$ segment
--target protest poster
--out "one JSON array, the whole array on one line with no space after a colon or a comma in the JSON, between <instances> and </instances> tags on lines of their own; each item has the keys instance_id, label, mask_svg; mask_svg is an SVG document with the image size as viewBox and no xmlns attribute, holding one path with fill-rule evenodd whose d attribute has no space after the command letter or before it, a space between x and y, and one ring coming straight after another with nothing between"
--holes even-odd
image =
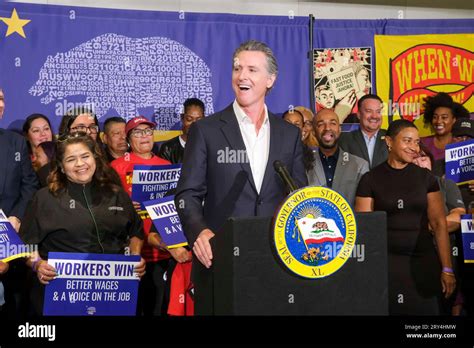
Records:
<instances>
[{"instance_id":1,"label":"protest poster","mask_svg":"<svg viewBox=\"0 0 474 348\"><path fill-rule=\"evenodd\" d=\"M182 226L177 213L174 200L174 196L168 196L156 200L144 202L146 209L162 239L168 248L175 248L188 245L187 240L183 232Z\"/></svg>"},{"instance_id":2,"label":"protest poster","mask_svg":"<svg viewBox=\"0 0 474 348\"><path fill-rule=\"evenodd\" d=\"M459 185L464 184L474 179L474 139L463 142L454 143L446 145L445 152L445 161L446 165L445 170L447 179L451 179Z\"/></svg>"},{"instance_id":3,"label":"protest poster","mask_svg":"<svg viewBox=\"0 0 474 348\"><path fill-rule=\"evenodd\" d=\"M136 312L139 278L134 269L140 260L140 255L99 254L53 252L48 254L48 264L53 266L58 274L45 288L43 315L48 316L54 315L69 316L135 316Z\"/></svg>"},{"instance_id":4,"label":"protest poster","mask_svg":"<svg viewBox=\"0 0 474 348\"><path fill-rule=\"evenodd\" d=\"M140 208L138 212L142 219L148 218L149 216L142 202L164 197L165 194L171 190L176 188L181 172L181 164L173 164L171 165L134 165L132 180L132 201L140 203Z\"/></svg>"},{"instance_id":5,"label":"protest poster","mask_svg":"<svg viewBox=\"0 0 474 348\"><path fill-rule=\"evenodd\" d=\"M2 209L0 209L0 261L4 262L8 262L14 259L22 257L29 256L34 250L31 246L25 245L9 221L7 217L4 213Z\"/></svg>"},{"instance_id":6,"label":"protest poster","mask_svg":"<svg viewBox=\"0 0 474 348\"><path fill-rule=\"evenodd\" d=\"M474 223L472 214L461 215L461 226L463 247L464 261L466 263L474 263L474 226L473 228Z\"/></svg>"}]
</instances>

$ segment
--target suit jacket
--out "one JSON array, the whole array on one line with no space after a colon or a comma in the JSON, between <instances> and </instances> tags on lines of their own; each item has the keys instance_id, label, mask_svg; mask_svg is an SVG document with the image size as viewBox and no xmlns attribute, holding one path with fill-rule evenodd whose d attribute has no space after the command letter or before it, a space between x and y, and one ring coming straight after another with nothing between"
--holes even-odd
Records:
<instances>
[{"instance_id":1,"label":"suit jacket","mask_svg":"<svg viewBox=\"0 0 474 348\"><path fill-rule=\"evenodd\" d=\"M178 213L189 243L192 245L202 230L208 228L217 233L229 217L273 216L277 207L286 198L286 187L273 168L273 162L278 159L285 164L290 174L300 186L306 186L307 180L303 164L303 149L299 132L297 128L269 113L270 133L270 144L268 160L260 193L257 192L249 163L243 157L245 146L232 104L224 110L197 122L191 126L185 150L182 171L178 184L175 199ZM226 161L221 159L227 154Z\"/></svg>"},{"instance_id":2,"label":"suit jacket","mask_svg":"<svg viewBox=\"0 0 474 348\"><path fill-rule=\"evenodd\" d=\"M174 164L177 163L182 163L184 155L184 149L181 144L178 136L167 141L162 144L158 153L158 156L169 161Z\"/></svg>"},{"instance_id":3,"label":"suit jacket","mask_svg":"<svg viewBox=\"0 0 474 348\"><path fill-rule=\"evenodd\" d=\"M36 174L33 170L25 139L20 135L0 128L0 207L7 216L15 216L22 220L28 203L38 188L38 182Z\"/></svg>"},{"instance_id":4,"label":"suit jacket","mask_svg":"<svg viewBox=\"0 0 474 348\"><path fill-rule=\"evenodd\" d=\"M354 208L356 190L362 175L369 171L369 165L367 161L359 157L350 154L344 151L339 151L339 154L336 167L332 185L332 189L341 194L348 202ZM318 186L328 186L325 175L322 163L317 148L314 154L314 164L313 168L307 172L309 185Z\"/></svg>"},{"instance_id":5,"label":"suit jacket","mask_svg":"<svg viewBox=\"0 0 474 348\"><path fill-rule=\"evenodd\" d=\"M364 159L369 163L371 169L382 163L387 160L388 156L388 152L386 144L383 138L384 138L387 130L380 129L377 135L374 151L372 163L370 161L366 144L361 129L350 132L346 132L342 133L339 142L339 146L348 152L354 155Z\"/></svg>"},{"instance_id":6,"label":"suit jacket","mask_svg":"<svg viewBox=\"0 0 474 348\"><path fill-rule=\"evenodd\" d=\"M33 170L25 139L20 135L0 128L0 207L4 212L6 216L15 216L22 220L28 203L38 188L38 181L35 173ZM4 293L3 291L5 283L5 293L10 292L10 298L6 301L8 305L12 306L11 309L15 308L15 300L13 292L18 283L23 282L25 264L21 261L15 261L10 262L10 270L4 275L0 276L0 306L3 302Z\"/></svg>"},{"instance_id":7,"label":"suit jacket","mask_svg":"<svg viewBox=\"0 0 474 348\"><path fill-rule=\"evenodd\" d=\"M209 228L218 235L225 221L230 217L273 216L276 209L286 196L286 187L273 169L273 161L278 160L283 162L297 183L305 186L307 182L303 162L303 149L299 129L269 113L270 137L269 155L261 188L260 195L256 189L250 166L246 158L245 146L232 104L224 110L196 122L191 126L185 150L182 171L177 187L175 199L176 206L184 231L191 247L203 229ZM206 269L194 256L192 268L192 276L194 287L195 315L214 315L213 296L213 267ZM267 234L268 230L261 233Z\"/></svg>"}]
</instances>

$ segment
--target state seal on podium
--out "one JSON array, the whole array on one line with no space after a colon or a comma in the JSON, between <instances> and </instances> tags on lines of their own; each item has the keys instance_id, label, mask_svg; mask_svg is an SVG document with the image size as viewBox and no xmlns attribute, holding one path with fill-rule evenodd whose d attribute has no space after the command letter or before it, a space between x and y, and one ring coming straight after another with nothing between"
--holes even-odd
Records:
<instances>
[{"instance_id":1,"label":"state seal on podium","mask_svg":"<svg viewBox=\"0 0 474 348\"><path fill-rule=\"evenodd\" d=\"M356 241L357 227L354 212L343 196L331 189L324 187L313 186L303 188L291 193L283 203L277 213L274 224L274 241L276 250L283 264L294 273L302 277L315 279L330 276L344 266L351 255Z\"/></svg>"}]
</instances>

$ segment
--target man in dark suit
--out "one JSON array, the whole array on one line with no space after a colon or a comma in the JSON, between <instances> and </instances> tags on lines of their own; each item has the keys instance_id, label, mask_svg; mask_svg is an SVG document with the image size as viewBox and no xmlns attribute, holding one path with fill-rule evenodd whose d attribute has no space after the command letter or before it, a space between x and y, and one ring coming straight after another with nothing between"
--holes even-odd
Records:
<instances>
[{"instance_id":1,"label":"man in dark suit","mask_svg":"<svg viewBox=\"0 0 474 348\"><path fill-rule=\"evenodd\" d=\"M273 169L273 162L278 159L286 165L290 173L300 185L306 185L306 177L303 165L301 136L298 129L268 112L265 102L265 96L273 86L277 76L277 63L270 48L262 42L250 41L243 44L234 52L233 61L232 86L236 96L235 102L225 109L197 122L191 127L185 151L182 172L178 185L175 200L177 209L186 235L194 253L193 266L193 279L212 279L212 273L205 268L211 268L213 255L209 240L218 232L229 217L271 216L286 196L285 186ZM197 314L212 314L212 294L199 292L199 286L196 282L195 302ZM200 273L200 277L195 277L196 273Z\"/></svg>"},{"instance_id":2,"label":"man in dark suit","mask_svg":"<svg viewBox=\"0 0 474 348\"><path fill-rule=\"evenodd\" d=\"M32 168L31 161L29 156L25 139L20 135L0 128L0 207L11 222L16 231L18 231L28 203L38 188L38 180ZM13 268L9 274L0 278L0 308L3 304L3 288L2 281L4 281L7 294L12 291L17 292L15 289L10 290L11 287L15 287L19 283L14 281L16 272ZM0 120L2 119L5 106L4 94L2 89L0 89ZM9 268L8 264L0 262L0 275L6 272ZM14 300L7 305L11 305L11 309L10 314L13 315L16 310ZM15 266L21 267L17 262L11 261ZM4 258L0 254L0 259Z\"/></svg>"},{"instance_id":3,"label":"man in dark suit","mask_svg":"<svg viewBox=\"0 0 474 348\"><path fill-rule=\"evenodd\" d=\"M388 154L387 147L384 140L386 131L381 129L382 121L382 116L383 102L379 96L372 94L367 94L358 100L358 110L357 115L360 122L360 129L346 133L342 133L339 144L343 149L352 154L364 159L370 164L370 168L373 168L379 164L387 160Z\"/></svg>"},{"instance_id":4,"label":"man in dark suit","mask_svg":"<svg viewBox=\"0 0 474 348\"><path fill-rule=\"evenodd\" d=\"M196 98L189 98L184 102L183 109L183 114L181 115L182 129L182 134L163 143L159 149L158 156L169 161L174 164L177 163L182 163L184 155L184 149L186 144L189 131L192 124L200 119L204 118L205 107L203 102Z\"/></svg>"}]
</instances>

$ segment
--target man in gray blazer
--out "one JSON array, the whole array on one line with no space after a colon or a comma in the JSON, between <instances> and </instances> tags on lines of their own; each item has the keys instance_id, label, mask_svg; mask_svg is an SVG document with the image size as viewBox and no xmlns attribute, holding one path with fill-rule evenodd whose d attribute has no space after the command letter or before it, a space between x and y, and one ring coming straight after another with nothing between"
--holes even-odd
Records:
<instances>
[{"instance_id":1,"label":"man in gray blazer","mask_svg":"<svg viewBox=\"0 0 474 348\"><path fill-rule=\"evenodd\" d=\"M317 113L313 121L316 136L319 143L319 148L314 151L314 155L313 168L307 172L309 185L320 186L325 186L331 188L344 196L350 205L354 207L355 195L359 181L363 174L369 171L369 166L367 161L349 153L340 148L338 143L341 133L341 129L338 116L335 112L329 109L323 109Z\"/></svg>"},{"instance_id":2,"label":"man in gray blazer","mask_svg":"<svg viewBox=\"0 0 474 348\"><path fill-rule=\"evenodd\" d=\"M387 160L388 154L387 147L384 140L386 131L380 128L382 124L382 116L383 102L379 96L372 94L367 94L358 100L358 110L357 115L360 122L360 129L351 132L343 133L339 142L340 147L352 154L364 159L368 162L371 169Z\"/></svg>"}]
</instances>

